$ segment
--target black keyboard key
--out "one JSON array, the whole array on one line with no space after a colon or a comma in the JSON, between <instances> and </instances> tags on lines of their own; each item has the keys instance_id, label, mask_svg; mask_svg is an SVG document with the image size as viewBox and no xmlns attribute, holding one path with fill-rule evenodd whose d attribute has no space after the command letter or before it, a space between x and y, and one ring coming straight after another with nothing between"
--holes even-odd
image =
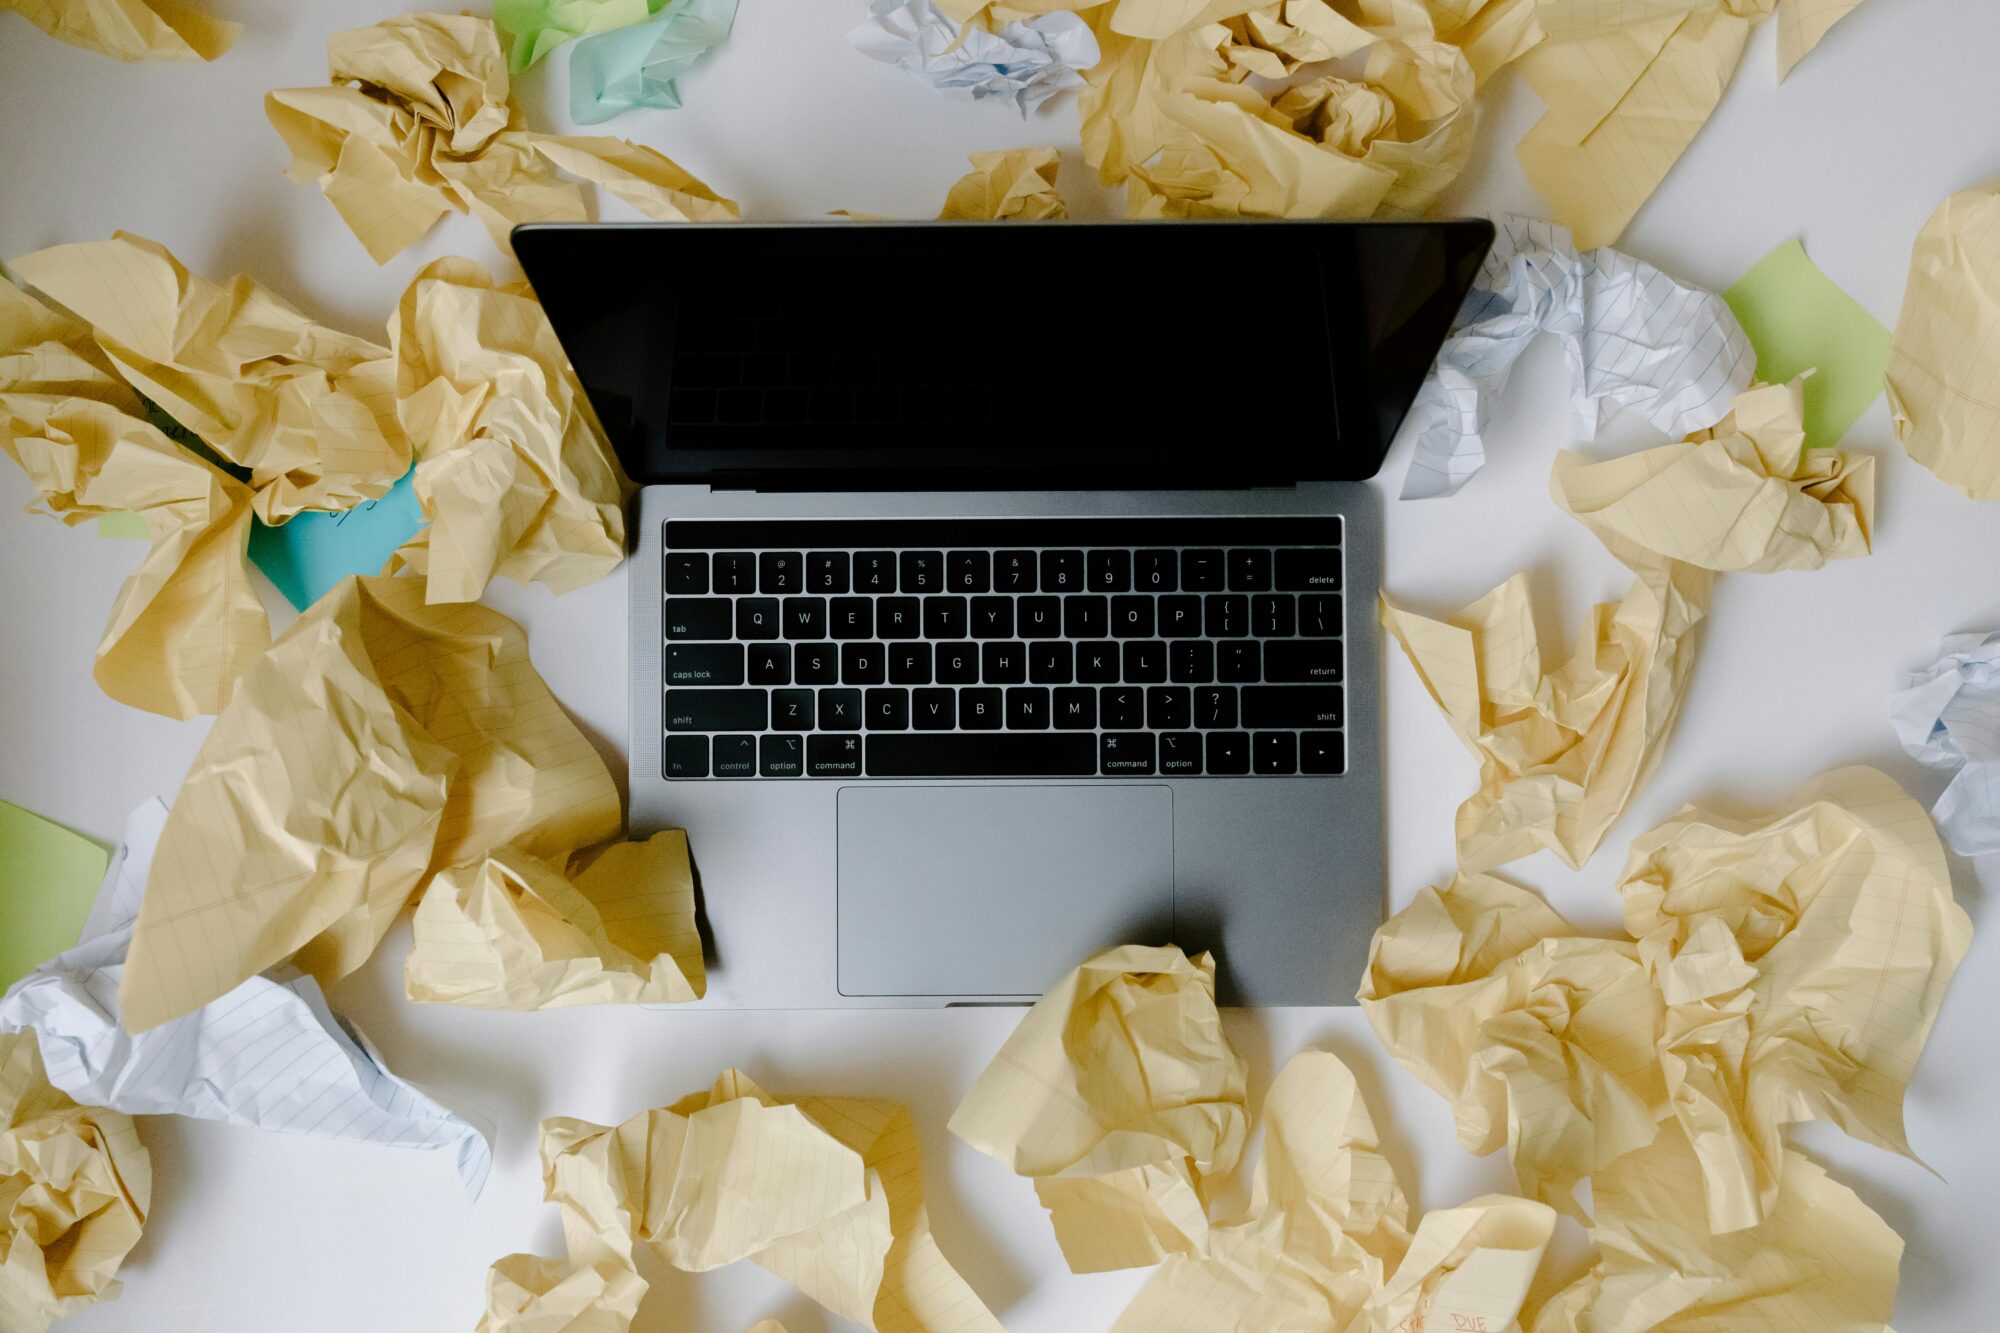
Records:
<instances>
[{"instance_id":1,"label":"black keyboard key","mask_svg":"<svg viewBox=\"0 0 2000 1333\"><path fill-rule=\"evenodd\" d=\"M666 730L684 732L763 731L769 723L769 699L764 689L693 689L669 688L665 691L663 712Z\"/></svg>"},{"instance_id":2,"label":"black keyboard key","mask_svg":"<svg viewBox=\"0 0 2000 1333\"><path fill-rule=\"evenodd\" d=\"M979 687L961 690L959 694L959 727L968 730L998 730L1003 720L1003 692L996 688Z\"/></svg>"},{"instance_id":3,"label":"black keyboard key","mask_svg":"<svg viewBox=\"0 0 2000 1333\"><path fill-rule=\"evenodd\" d=\"M1133 641L1123 643L1123 679L1127 682L1147 684L1164 682L1167 678L1166 645L1158 640Z\"/></svg>"},{"instance_id":4,"label":"black keyboard key","mask_svg":"<svg viewBox=\"0 0 2000 1333\"><path fill-rule=\"evenodd\" d=\"M965 596L926 596L922 603L922 621L924 638L934 640L962 639L967 635L968 615L968 601Z\"/></svg>"},{"instance_id":5,"label":"black keyboard key","mask_svg":"<svg viewBox=\"0 0 2000 1333\"><path fill-rule=\"evenodd\" d=\"M849 685L881 684L886 678L886 647L880 643L842 644L841 653L841 683Z\"/></svg>"},{"instance_id":6,"label":"black keyboard key","mask_svg":"<svg viewBox=\"0 0 2000 1333\"><path fill-rule=\"evenodd\" d=\"M724 552L713 555L713 580L714 592L728 594L748 594L756 591L756 557L749 552Z\"/></svg>"},{"instance_id":7,"label":"black keyboard key","mask_svg":"<svg viewBox=\"0 0 2000 1333\"><path fill-rule=\"evenodd\" d=\"M1201 592L1220 590L1224 585L1223 551L1214 549L1196 549L1182 552L1180 562L1180 583L1183 590Z\"/></svg>"},{"instance_id":8,"label":"black keyboard key","mask_svg":"<svg viewBox=\"0 0 2000 1333\"><path fill-rule=\"evenodd\" d=\"M667 644L665 675L667 685L710 685L727 686L742 685L745 680L745 659L742 645L730 643L697 644L675 642Z\"/></svg>"},{"instance_id":9,"label":"black keyboard key","mask_svg":"<svg viewBox=\"0 0 2000 1333\"><path fill-rule=\"evenodd\" d=\"M982 645L981 679L988 684L1017 684L1025 681L1027 649L1023 643L1010 641L1006 642L989 642Z\"/></svg>"},{"instance_id":10,"label":"black keyboard key","mask_svg":"<svg viewBox=\"0 0 2000 1333\"><path fill-rule=\"evenodd\" d=\"M1245 637L1249 633L1248 616L1248 599L1243 594L1211 594L1204 599L1205 631L1209 638Z\"/></svg>"},{"instance_id":11,"label":"black keyboard key","mask_svg":"<svg viewBox=\"0 0 2000 1333\"><path fill-rule=\"evenodd\" d=\"M1063 598L1064 622L1064 636L1074 640L1104 638L1109 632L1109 599L1101 595L1074 595Z\"/></svg>"},{"instance_id":12,"label":"black keyboard key","mask_svg":"<svg viewBox=\"0 0 2000 1333\"><path fill-rule=\"evenodd\" d=\"M1086 558L1086 584L1091 590L1101 593L1122 593L1131 590L1132 561L1130 552L1122 550L1090 551Z\"/></svg>"},{"instance_id":13,"label":"black keyboard key","mask_svg":"<svg viewBox=\"0 0 2000 1333\"><path fill-rule=\"evenodd\" d=\"M778 638L781 626L781 604L777 598L747 597L736 601L736 637L745 640L765 640Z\"/></svg>"},{"instance_id":14,"label":"black keyboard key","mask_svg":"<svg viewBox=\"0 0 2000 1333\"><path fill-rule=\"evenodd\" d=\"M1061 685L1071 683L1074 679L1073 644L1061 641L1031 643L1028 647L1029 682L1044 685Z\"/></svg>"},{"instance_id":15,"label":"black keyboard key","mask_svg":"<svg viewBox=\"0 0 2000 1333\"><path fill-rule=\"evenodd\" d=\"M1177 594L1158 598L1158 631L1161 636L1169 638L1195 637L1203 633L1201 599L1191 594Z\"/></svg>"},{"instance_id":16,"label":"black keyboard key","mask_svg":"<svg viewBox=\"0 0 2000 1333\"><path fill-rule=\"evenodd\" d=\"M1154 598L1143 595L1124 595L1111 598L1111 628L1114 636L1120 638L1150 638L1154 633Z\"/></svg>"},{"instance_id":17,"label":"black keyboard key","mask_svg":"<svg viewBox=\"0 0 2000 1333\"><path fill-rule=\"evenodd\" d=\"M1181 640L1169 645L1169 678L1174 682L1186 684L1206 684L1214 679L1214 644L1205 640Z\"/></svg>"},{"instance_id":18,"label":"black keyboard key","mask_svg":"<svg viewBox=\"0 0 2000 1333\"><path fill-rule=\"evenodd\" d=\"M1161 731L1186 729L1191 726L1191 698L1187 688L1176 686L1154 686L1146 689L1146 725L1151 729Z\"/></svg>"},{"instance_id":19,"label":"black keyboard key","mask_svg":"<svg viewBox=\"0 0 2000 1333\"><path fill-rule=\"evenodd\" d=\"M759 738L760 773L767 777L798 777L804 774L805 737L797 735L767 735Z\"/></svg>"},{"instance_id":20,"label":"black keyboard key","mask_svg":"<svg viewBox=\"0 0 2000 1333\"><path fill-rule=\"evenodd\" d=\"M667 640L727 640L733 638L733 604L724 598L667 597L665 604L664 622Z\"/></svg>"},{"instance_id":21,"label":"black keyboard key","mask_svg":"<svg viewBox=\"0 0 2000 1333\"><path fill-rule=\"evenodd\" d=\"M898 643L888 648L890 683L898 685L929 685L932 680L932 644L919 643Z\"/></svg>"},{"instance_id":22,"label":"black keyboard key","mask_svg":"<svg viewBox=\"0 0 2000 1333\"><path fill-rule=\"evenodd\" d=\"M795 680L802 685L830 685L838 682L838 651L834 646L823 644L803 644L796 647L794 663Z\"/></svg>"},{"instance_id":23,"label":"black keyboard key","mask_svg":"<svg viewBox=\"0 0 2000 1333\"><path fill-rule=\"evenodd\" d=\"M1238 549L1229 551L1227 558L1228 584L1231 591L1255 592L1268 590L1272 585L1272 552L1264 549Z\"/></svg>"},{"instance_id":24,"label":"black keyboard key","mask_svg":"<svg viewBox=\"0 0 2000 1333\"><path fill-rule=\"evenodd\" d=\"M1095 728L1097 715L1096 701L1097 691L1087 686L1055 688L1052 703L1054 726L1059 729L1077 729L1090 730Z\"/></svg>"},{"instance_id":25,"label":"black keyboard key","mask_svg":"<svg viewBox=\"0 0 2000 1333\"><path fill-rule=\"evenodd\" d=\"M856 597L836 597L831 600L831 636L837 640L867 639L874 636L874 615L872 598Z\"/></svg>"},{"instance_id":26,"label":"black keyboard key","mask_svg":"<svg viewBox=\"0 0 2000 1333\"><path fill-rule=\"evenodd\" d=\"M1250 773L1250 746L1248 734L1240 731L1208 732L1205 737L1205 764L1208 775L1244 775Z\"/></svg>"},{"instance_id":27,"label":"black keyboard key","mask_svg":"<svg viewBox=\"0 0 2000 1333\"><path fill-rule=\"evenodd\" d=\"M771 693L771 730L783 732L801 732L814 730L816 693L810 689L776 689Z\"/></svg>"},{"instance_id":28,"label":"black keyboard key","mask_svg":"<svg viewBox=\"0 0 2000 1333\"><path fill-rule=\"evenodd\" d=\"M748 682L754 685L783 686L791 684L792 675L791 647L784 644L752 644L748 650Z\"/></svg>"},{"instance_id":29,"label":"black keyboard key","mask_svg":"<svg viewBox=\"0 0 2000 1333\"><path fill-rule=\"evenodd\" d=\"M995 591L1009 593L1031 593L1036 591L1036 556L1032 551L1004 550L995 553L993 559L993 586Z\"/></svg>"},{"instance_id":30,"label":"black keyboard key","mask_svg":"<svg viewBox=\"0 0 2000 1333\"><path fill-rule=\"evenodd\" d=\"M972 637L982 639L1009 639L1014 633L1014 604L1012 598L1003 596L984 596L971 598L970 612Z\"/></svg>"},{"instance_id":31,"label":"black keyboard key","mask_svg":"<svg viewBox=\"0 0 2000 1333\"><path fill-rule=\"evenodd\" d=\"M703 778L709 776L709 741L706 735L668 735L665 744L665 776L672 779Z\"/></svg>"},{"instance_id":32,"label":"black keyboard key","mask_svg":"<svg viewBox=\"0 0 2000 1333\"><path fill-rule=\"evenodd\" d=\"M1077 550L1053 550L1042 552L1039 559L1040 591L1057 594L1081 591L1084 586L1084 554Z\"/></svg>"},{"instance_id":33,"label":"black keyboard key","mask_svg":"<svg viewBox=\"0 0 2000 1333\"><path fill-rule=\"evenodd\" d=\"M956 724L956 711L957 693L952 688L918 688L912 692L912 725L919 730L952 730Z\"/></svg>"},{"instance_id":34,"label":"black keyboard key","mask_svg":"<svg viewBox=\"0 0 2000 1333\"><path fill-rule=\"evenodd\" d=\"M1109 641L1076 644L1076 677L1079 682L1093 684L1113 683L1119 680L1119 644Z\"/></svg>"},{"instance_id":35,"label":"black keyboard key","mask_svg":"<svg viewBox=\"0 0 2000 1333\"><path fill-rule=\"evenodd\" d=\"M1168 549L1149 549L1138 551L1134 563L1134 587L1141 592L1163 593L1176 591L1180 586L1178 575L1179 560L1176 552Z\"/></svg>"},{"instance_id":36,"label":"black keyboard key","mask_svg":"<svg viewBox=\"0 0 2000 1333\"><path fill-rule=\"evenodd\" d=\"M1299 634L1310 637L1331 637L1340 635L1342 628L1341 597L1337 594L1307 594L1299 597Z\"/></svg>"},{"instance_id":37,"label":"black keyboard key","mask_svg":"<svg viewBox=\"0 0 2000 1333\"><path fill-rule=\"evenodd\" d=\"M1312 729L1339 728L1343 722L1343 688L1337 685L1273 685L1269 686L1246 686L1242 691L1243 724L1250 728L1273 727Z\"/></svg>"},{"instance_id":38,"label":"black keyboard key","mask_svg":"<svg viewBox=\"0 0 2000 1333\"><path fill-rule=\"evenodd\" d=\"M844 552L812 552L806 556L806 587L812 593L828 595L848 593L850 589L849 556Z\"/></svg>"},{"instance_id":39,"label":"black keyboard key","mask_svg":"<svg viewBox=\"0 0 2000 1333\"><path fill-rule=\"evenodd\" d=\"M1259 636L1269 638L1283 638L1292 636L1296 631L1295 598L1289 594L1261 594L1252 598L1251 617L1253 632Z\"/></svg>"},{"instance_id":40,"label":"black keyboard key","mask_svg":"<svg viewBox=\"0 0 2000 1333\"><path fill-rule=\"evenodd\" d=\"M1192 776L1202 773L1203 738L1198 734L1190 732L1170 732L1158 736L1159 772L1163 775Z\"/></svg>"},{"instance_id":41,"label":"black keyboard key","mask_svg":"<svg viewBox=\"0 0 2000 1333\"><path fill-rule=\"evenodd\" d=\"M1275 552L1275 586L1278 590L1291 592L1338 591L1341 585L1339 550L1334 548L1286 549Z\"/></svg>"},{"instance_id":42,"label":"black keyboard key","mask_svg":"<svg viewBox=\"0 0 2000 1333\"><path fill-rule=\"evenodd\" d=\"M857 552L853 558L853 589L859 593L887 594L896 592L896 555L886 551Z\"/></svg>"},{"instance_id":43,"label":"black keyboard key","mask_svg":"<svg viewBox=\"0 0 2000 1333\"><path fill-rule=\"evenodd\" d=\"M1260 645L1254 640L1230 640L1217 645L1217 679L1222 682L1239 683L1253 683L1260 679Z\"/></svg>"},{"instance_id":44,"label":"black keyboard key","mask_svg":"<svg viewBox=\"0 0 2000 1333\"><path fill-rule=\"evenodd\" d=\"M729 735L713 737L713 772L715 777L754 777L757 772L757 738L749 735Z\"/></svg>"},{"instance_id":45,"label":"black keyboard key","mask_svg":"<svg viewBox=\"0 0 2000 1333\"><path fill-rule=\"evenodd\" d=\"M915 639L921 634L921 612L919 599L913 596L885 596L877 600L875 610L876 636L885 639Z\"/></svg>"},{"instance_id":46,"label":"black keyboard key","mask_svg":"<svg viewBox=\"0 0 2000 1333\"><path fill-rule=\"evenodd\" d=\"M1339 641L1324 639L1297 639L1264 644L1264 679L1272 682L1289 683L1321 682L1336 683L1342 679L1343 650Z\"/></svg>"},{"instance_id":47,"label":"black keyboard key","mask_svg":"<svg viewBox=\"0 0 2000 1333\"><path fill-rule=\"evenodd\" d=\"M851 732L859 730L862 725L863 696L861 690L848 688L818 690L818 728L827 731Z\"/></svg>"},{"instance_id":48,"label":"black keyboard key","mask_svg":"<svg viewBox=\"0 0 2000 1333\"><path fill-rule=\"evenodd\" d=\"M1254 772L1259 775L1288 775L1297 772L1296 736L1290 732L1255 732L1252 739L1252 759Z\"/></svg>"},{"instance_id":49,"label":"black keyboard key","mask_svg":"<svg viewBox=\"0 0 2000 1333\"><path fill-rule=\"evenodd\" d=\"M935 677L940 684L962 685L975 683L978 679L978 645L967 642L937 644L935 652Z\"/></svg>"},{"instance_id":50,"label":"black keyboard key","mask_svg":"<svg viewBox=\"0 0 2000 1333\"><path fill-rule=\"evenodd\" d=\"M1196 690L1194 696L1195 724L1204 729L1233 729L1239 725L1238 715L1237 690L1232 686L1216 686Z\"/></svg>"},{"instance_id":51,"label":"black keyboard key","mask_svg":"<svg viewBox=\"0 0 2000 1333\"><path fill-rule=\"evenodd\" d=\"M1032 639L1047 639L1059 637L1061 633L1061 613L1060 600L1054 596L1026 596L1018 599L1016 610L1017 630L1021 637Z\"/></svg>"},{"instance_id":52,"label":"black keyboard key","mask_svg":"<svg viewBox=\"0 0 2000 1333\"><path fill-rule=\"evenodd\" d=\"M1047 732L973 736L912 733L871 736L866 741L866 771L871 778L1088 776L1097 773L1097 747L1094 737L1086 733Z\"/></svg>"},{"instance_id":53,"label":"black keyboard key","mask_svg":"<svg viewBox=\"0 0 2000 1333\"><path fill-rule=\"evenodd\" d=\"M786 597L782 603L782 625L784 638L795 640L812 640L825 638L827 634L828 603L825 598L813 596Z\"/></svg>"},{"instance_id":54,"label":"black keyboard key","mask_svg":"<svg viewBox=\"0 0 2000 1333\"><path fill-rule=\"evenodd\" d=\"M1040 730L1050 726L1050 692L1046 687L1032 686L1008 688L1005 693L1006 723L1011 730Z\"/></svg>"},{"instance_id":55,"label":"black keyboard key","mask_svg":"<svg viewBox=\"0 0 2000 1333\"><path fill-rule=\"evenodd\" d=\"M1344 737L1340 732L1312 731L1303 734L1300 739L1300 767L1302 772L1309 774L1338 774L1344 772Z\"/></svg>"},{"instance_id":56,"label":"black keyboard key","mask_svg":"<svg viewBox=\"0 0 2000 1333\"><path fill-rule=\"evenodd\" d=\"M1142 689L1126 686L1112 686L1099 689L1099 710L1102 727L1109 729L1132 729L1144 726L1144 693Z\"/></svg>"},{"instance_id":57,"label":"black keyboard key","mask_svg":"<svg viewBox=\"0 0 2000 1333\"><path fill-rule=\"evenodd\" d=\"M862 756L860 737L816 735L807 739L807 774L813 777L859 777L862 770L861 760Z\"/></svg>"},{"instance_id":58,"label":"black keyboard key","mask_svg":"<svg viewBox=\"0 0 2000 1333\"><path fill-rule=\"evenodd\" d=\"M768 594L797 594L803 590L803 556L798 552L764 552L759 555L758 591Z\"/></svg>"},{"instance_id":59,"label":"black keyboard key","mask_svg":"<svg viewBox=\"0 0 2000 1333\"><path fill-rule=\"evenodd\" d=\"M864 720L868 730L903 730L909 727L910 692L900 687L869 688L865 693Z\"/></svg>"},{"instance_id":60,"label":"black keyboard key","mask_svg":"<svg viewBox=\"0 0 2000 1333\"><path fill-rule=\"evenodd\" d=\"M940 551L905 551L900 554L900 590L905 593L935 593L943 590L943 556Z\"/></svg>"},{"instance_id":61,"label":"black keyboard key","mask_svg":"<svg viewBox=\"0 0 2000 1333\"><path fill-rule=\"evenodd\" d=\"M706 553L677 553L666 554L664 564L664 589L667 594L693 595L706 594L709 590L709 562Z\"/></svg>"},{"instance_id":62,"label":"black keyboard key","mask_svg":"<svg viewBox=\"0 0 2000 1333\"><path fill-rule=\"evenodd\" d=\"M986 551L954 551L947 554L945 561L946 587L950 592L958 594L976 594L989 592L991 585L990 557Z\"/></svg>"},{"instance_id":63,"label":"black keyboard key","mask_svg":"<svg viewBox=\"0 0 2000 1333\"><path fill-rule=\"evenodd\" d=\"M1152 775L1156 772L1154 736L1148 732L1104 733L1100 738L1101 770L1105 776L1133 776Z\"/></svg>"}]
</instances>

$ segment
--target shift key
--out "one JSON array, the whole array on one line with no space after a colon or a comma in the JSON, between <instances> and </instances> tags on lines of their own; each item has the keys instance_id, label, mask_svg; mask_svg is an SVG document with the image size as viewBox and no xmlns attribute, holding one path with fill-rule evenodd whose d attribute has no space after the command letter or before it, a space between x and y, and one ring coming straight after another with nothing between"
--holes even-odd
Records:
<instances>
[{"instance_id":1,"label":"shift key","mask_svg":"<svg viewBox=\"0 0 2000 1333\"><path fill-rule=\"evenodd\" d=\"M1336 728L1342 726L1343 690L1340 685L1268 685L1242 687L1240 694L1242 725L1251 728Z\"/></svg>"},{"instance_id":2,"label":"shift key","mask_svg":"<svg viewBox=\"0 0 2000 1333\"><path fill-rule=\"evenodd\" d=\"M768 694L764 689L690 689L668 688L665 693L664 707L665 729L672 732L760 731L767 729L769 721Z\"/></svg>"}]
</instances>

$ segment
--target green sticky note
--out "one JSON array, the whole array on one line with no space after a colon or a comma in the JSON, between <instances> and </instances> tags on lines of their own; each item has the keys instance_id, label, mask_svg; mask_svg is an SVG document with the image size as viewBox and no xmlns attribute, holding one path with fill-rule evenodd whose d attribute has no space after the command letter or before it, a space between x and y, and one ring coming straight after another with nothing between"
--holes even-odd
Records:
<instances>
[{"instance_id":1,"label":"green sticky note","mask_svg":"<svg viewBox=\"0 0 2000 1333\"><path fill-rule=\"evenodd\" d=\"M99 515L96 526L99 538L150 541L150 529L145 519L139 514L127 510Z\"/></svg>"},{"instance_id":2,"label":"green sticky note","mask_svg":"<svg viewBox=\"0 0 2000 1333\"><path fill-rule=\"evenodd\" d=\"M108 866L109 852L95 842L9 803L0 800L0 991L33 970L36 965L75 945Z\"/></svg>"},{"instance_id":3,"label":"green sticky note","mask_svg":"<svg viewBox=\"0 0 2000 1333\"><path fill-rule=\"evenodd\" d=\"M1810 448L1835 446L1883 389L1883 377L1891 355L1892 333L1814 265L1796 239L1771 252L1724 294L1758 355L1757 378L1770 383L1784 383L1809 369L1817 372L1803 385L1806 444Z\"/></svg>"}]
</instances>

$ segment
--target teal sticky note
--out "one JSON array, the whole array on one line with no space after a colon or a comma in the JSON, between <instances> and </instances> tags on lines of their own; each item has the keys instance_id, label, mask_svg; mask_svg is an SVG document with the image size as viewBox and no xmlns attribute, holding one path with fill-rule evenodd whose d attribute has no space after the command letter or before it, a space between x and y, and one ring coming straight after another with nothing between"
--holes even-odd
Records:
<instances>
[{"instance_id":1,"label":"teal sticky note","mask_svg":"<svg viewBox=\"0 0 2000 1333\"><path fill-rule=\"evenodd\" d=\"M97 843L8 802L0 801L0 991L5 989L47 959L75 945L109 863L109 853Z\"/></svg>"},{"instance_id":2,"label":"teal sticky note","mask_svg":"<svg viewBox=\"0 0 2000 1333\"><path fill-rule=\"evenodd\" d=\"M294 607L302 611L348 575L376 575L393 552L415 533L424 521L421 506L413 489L414 467L383 497L342 512L304 512L275 527L254 521L249 541L249 556Z\"/></svg>"},{"instance_id":3,"label":"teal sticky note","mask_svg":"<svg viewBox=\"0 0 2000 1333\"><path fill-rule=\"evenodd\" d=\"M1808 448L1836 446L1863 411L1881 394L1893 340L1889 330L1812 263L1796 239L1771 252L1723 294L1758 354L1757 378L1769 383L1785 383L1808 369L1816 372L1804 385L1804 424Z\"/></svg>"}]
</instances>

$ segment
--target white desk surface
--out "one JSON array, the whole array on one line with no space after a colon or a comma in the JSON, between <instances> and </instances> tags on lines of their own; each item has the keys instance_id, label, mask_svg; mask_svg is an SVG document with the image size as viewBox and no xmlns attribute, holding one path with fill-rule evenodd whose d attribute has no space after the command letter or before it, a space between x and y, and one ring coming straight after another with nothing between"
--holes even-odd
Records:
<instances>
[{"instance_id":1,"label":"white desk surface","mask_svg":"<svg viewBox=\"0 0 2000 1333\"><path fill-rule=\"evenodd\" d=\"M701 1087L733 1062L773 1089L887 1096L910 1102L922 1135L930 1212L939 1242L1011 1330L1062 1333L1106 1328L1147 1274L1069 1275L1030 1186L946 1134L950 1109L1019 1017L1017 1011L754 1013L604 1009L494 1015L402 1000L403 929L331 996L403 1073L501 1117L496 1172L482 1200L468 1205L445 1158L170 1119L143 1122L158 1181L146 1237L124 1268L125 1295L73 1318L70 1330L429 1333L473 1326L488 1264L513 1250L561 1253L556 1211L540 1200L535 1122L556 1113L612 1122ZM378 336L396 296L423 261L452 251L497 263L483 228L458 216L384 268L373 265L315 188L286 181L284 150L260 112L266 89L323 82L325 33L399 12L391 0L202 0L249 25L236 49L214 65L122 65L45 39L16 16L0 12L0 257L130 228L214 278L244 270L329 322ZM1876 555L1809 574L1723 577L1684 714L1660 771L1581 874L1539 856L1511 870L1581 924L1616 925L1614 883L1628 841L1692 799L1742 810L1776 802L1820 769L1853 761L1882 765L1928 802L1942 782L1901 755L1884 717L1885 694L1948 632L2000 625L2000 506L1966 501L1906 459L1878 401L1849 439L1882 461ZM1761 29L1719 111L1623 240L1624 248L1715 289L1794 234L1828 272L1893 327L1915 233L1945 195L2000 172L1999 7L1982 0L1874 0L1841 24L1782 88L1773 84L1774 24ZM863 0L748 0L729 41L683 81L685 109L628 116L607 129L663 149L760 219L816 217L834 208L929 216L971 151L1034 144L1064 147L1064 187L1086 215L1111 209L1077 156L1074 103L1067 96L1023 126L1004 106L952 104L846 45ZM175 792L208 724L165 720L114 704L89 679L92 646L139 547L19 514L31 491L13 467L0 469L0 795L112 843L132 806ZM1796 1137L1899 1229L1907 1244L1897 1322L1903 1333L1982 1327L2000 1300L1993 1199L2000 1190L2000 1070L1990 1026L2000 999L2000 949L1986 901L2000 874L1955 861L1960 895L1979 926L1908 1098L1910 1139L1938 1174L1812 1125ZM1545 496L1551 454L1569 441L1555 359L1541 348L1519 378L1484 471L1457 499L1389 507L1387 587L1422 608L1451 610L1524 566L1561 594L1567 643L1589 602L1619 596L1628 576ZM1275 1067L1302 1045L1327 1044L1356 1068L1413 1199L1432 1208L1512 1184L1503 1154L1476 1160L1455 1144L1448 1106L1387 1059L1356 1009L1234 1012L1227 1023L1259 1095ZM1449 873L1453 809L1472 788L1474 768L1393 648L1387 674L1390 904ZM623 572L564 598L501 581L486 599L527 626L537 667L622 775L626 693ZM796 1333L841 1327L804 1297L749 1264L695 1277L652 1267L642 1333L733 1331L774 1315ZM1506 75L1487 94L1479 158L1450 201L1466 211L1540 211L1511 154L1538 103ZM556 56L523 82L534 123L554 126L566 57ZM1582 1234L1566 1222L1547 1281L1567 1279L1583 1261ZM1075 317L1116 319L1116 285ZM1378 482L1393 496L1406 456L1399 449ZM292 618L267 586L277 629Z\"/></svg>"}]
</instances>

